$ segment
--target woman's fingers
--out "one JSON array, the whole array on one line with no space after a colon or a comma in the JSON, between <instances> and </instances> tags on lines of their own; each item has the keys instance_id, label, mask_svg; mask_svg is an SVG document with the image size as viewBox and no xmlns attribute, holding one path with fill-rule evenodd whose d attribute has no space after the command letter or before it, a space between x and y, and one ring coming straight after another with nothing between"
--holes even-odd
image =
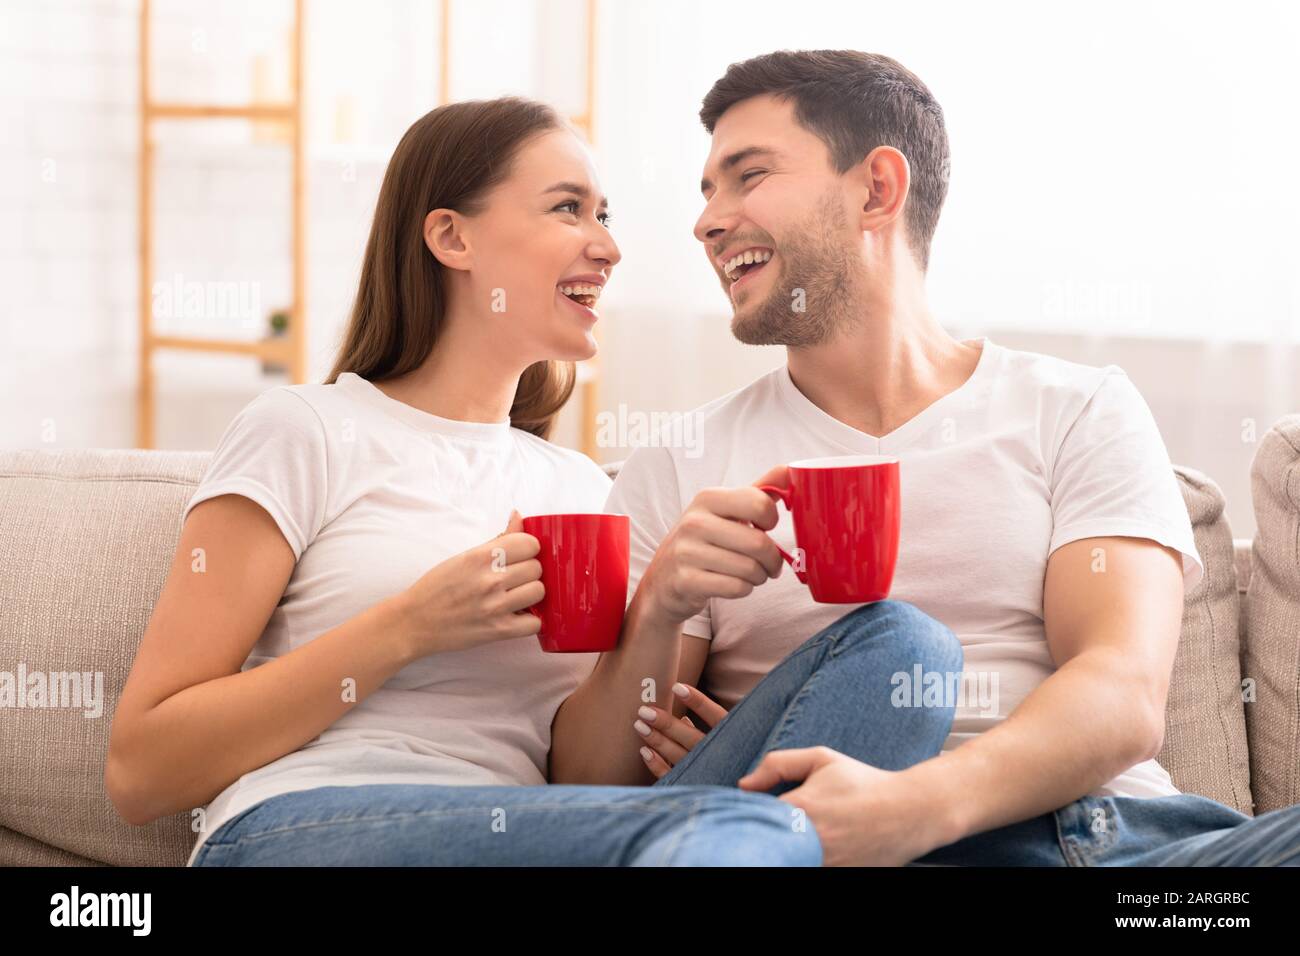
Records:
<instances>
[{"instance_id":1,"label":"woman's fingers","mask_svg":"<svg viewBox=\"0 0 1300 956\"><path fill-rule=\"evenodd\" d=\"M541 626L540 618L531 613L520 611L520 612L503 615L500 619L500 630L499 639L511 639L536 635L540 632Z\"/></svg>"},{"instance_id":2,"label":"woman's fingers","mask_svg":"<svg viewBox=\"0 0 1300 956\"><path fill-rule=\"evenodd\" d=\"M493 572L500 575L500 582L504 590L508 590L529 582L540 580L542 572L541 562L534 558L507 565Z\"/></svg>"},{"instance_id":3,"label":"woman's fingers","mask_svg":"<svg viewBox=\"0 0 1300 956\"><path fill-rule=\"evenodd\" d=\"M533 558L540 552L540 543L534 535L520 532L506 532L493 539L483 546L486 550L494 568L499 569L507 565Z\"/></svg>"},{"instance_id":4,"label":"woman's fingers","mask_svg":"<svg viewBox=\"0 0 1300 956\"><path fill-rule=\"evenodd\" d=\"M644 762L657 779L663 777L671 768L660 755L647 746L644 745L640 747L640 753Z\"/></svg>"},{"instance_id":5,"label":"woman's fingers","mask_svg":"<svg viewBox=\"0 0 1300 956\"><path fill-rule=\"evenodd\" d=\"M638 723L650 730L652 734L657 733L664 737L683 751L688 751L706 736L689 721L675 717L671 712L653 705L643 705L638 711ZM674 764L680 757L670 752L663 755Z\"/></svg>"},{"instance_id":6,"label":"woman's fingers","mask_svg":"<svg viewBox=\"0 0 1300 956\"><path fill-rule=\"evenodd\" d=\"M727 711L696 688L679 682L673 685L673 692L687 708L701 717L710 728L714 727L726 715Z\"/></svg>"},{"instance_id":7,"label":"woman's fingers","mask_svg":"<svg viewBox=\"0 0 1300 956\"><path fill-rule=\"evenodd\" d=\"M633 729L642 739L643 744L648 745L665 759L668 764L674 765L682 759L695 743L704 737L695 727L687 725L656 707L645 705L638 710L638 719L634 722Z\"/></svg>"},{"instance_id":8,"label":"woman's fingers","mask_svg":"<svg viewBox=\"0 0 1300 956\"><path fill-rule=\"evenodd\" d=\"M543 583L539 580L534 580L508 590L500 599L503 612L515 612L524 610L539 603L545 597L545 589Z\"/></svg>"},{"instance_id":9,"label":"woman's fingers","mask_svg":"<svg viewBox=\"0 0 1300 956\"><path fill-rule=\"evenodd\" d=\"M702 740L705 736L687 716L674 717L671 713L650 705L646 705L638 710L638 719L634 724L634 728L643 741L640 751L642 758L656 778L660 778L685 757L686 753Z\"/></svg>"}]
</instances>

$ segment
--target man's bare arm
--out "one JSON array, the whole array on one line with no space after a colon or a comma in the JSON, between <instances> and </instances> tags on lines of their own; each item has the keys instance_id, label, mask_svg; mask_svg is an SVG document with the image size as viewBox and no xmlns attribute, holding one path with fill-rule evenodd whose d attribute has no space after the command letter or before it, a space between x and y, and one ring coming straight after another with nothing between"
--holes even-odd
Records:
<instances>
[{"instance_id":1,"label":"man's bare arm","mask_svg":"<svg viewBox=\"0 0 1300 956\"><path fill-rule=\"evenodd\" d=\"M1132 766L1156 755L1162 746L1165 704L1182 621L1183 581L1180 553L1143 537L1095 537L1068 543L1050 555L1044 586L1044 617L1047 641L1058 670L1032 691L1001 724L962 745L903 771L922 792L939 794L954 840L1050 812L1090 792Z\"/></svg>"},{"instance_id":2,"label":"man's bare arm","mask_svg":"<svg viewBox=\"0 0 1300 956\"><path fill-rule=\"evenodd\" d=\"M664 709L676 706L670 684L683 678L680 656L684 638L688 643L687 676L697 666L702 670L708 649L682 631L682 625L705 607L710 598L741 599L782 569L782 559L774 542L765 533L777 524L777 513L771 498L755 486L736 488L708 488L700 491L659 545L629 604L618 648L602 654L592 672L562 704L553 719L548 774L551 783L649 785L655 778L639 754L640 739L632 728L642 703L653 703ZM755 483L784 483L785 466L777 466ZM646 688L653 688L653 702L641 698Z\"/></svg>"}]
</instances>

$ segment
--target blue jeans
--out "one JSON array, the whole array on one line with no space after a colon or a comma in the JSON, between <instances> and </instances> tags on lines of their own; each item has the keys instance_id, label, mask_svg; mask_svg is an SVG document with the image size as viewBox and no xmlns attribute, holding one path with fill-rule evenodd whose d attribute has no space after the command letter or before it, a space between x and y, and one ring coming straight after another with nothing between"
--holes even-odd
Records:
<instances>
[{"instance_id":1,"label":"blue jeans","mask_svg":"<svg viewBox=\"0 0 1300 956\"><path fill-rule=\"evenodd\" d=\"M1086 796L1049 813L974 835L935 850L907 864L911 866L1267 866L1300 867L1300 803L1252 817L1198 794L1182 794L1152 798Z\"/></svg>"},{"instance_id":2,"label":"blue jeans","mask_svg":"<svg viewBox=\"0 0 1300 956\"><path fill-rule=\"evenodd\" d=\"M960 672L963 659L960 643L946 627L905 602L883 601L856 608L804 643L777 666L667 775L652 787L567 785L505 786L373 785L317 788L271 797L227 821L203 844L194 866L317 865L821 865L822 847L812 824L796 809L775 797L791 784L766 793L741 791L734 786L769 750L824 745L879 767L898 770L937 755L951 727L953 706L896 707L891 704L892 676L914 670ZM629 747L639 740L628 726Z\"/></svg>"}]
</instances>

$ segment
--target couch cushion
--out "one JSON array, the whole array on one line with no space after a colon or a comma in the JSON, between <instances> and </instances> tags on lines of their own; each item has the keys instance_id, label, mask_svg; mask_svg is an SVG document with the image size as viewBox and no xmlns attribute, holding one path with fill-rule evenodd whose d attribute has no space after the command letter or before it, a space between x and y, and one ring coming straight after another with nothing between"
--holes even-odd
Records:
<instances>
[{"instance_id":1,"label":"couch cushion","mask_svg":"<svg viewBox=\"0 0 1300 956\"><path fill-rule=\"evenodd\" d=\"M1205 565L1205 577L1185 595L1182 629L1167 700L1164 744L1157 758L1180 791L1205 796L1250 815L1253 811L1248 750L1240 682L1239 605L1233 539L1224 511L1225 500L1218 486L1204 474L1187 467L1175 466L1175 473L1191 519L1196 547Z\"/></svg>"},{"instance_id":2,"label":"couch cushion","mask_svg":"<svg viewBox=\"0 0 1300 956\"><path fill-rule=\"evenodd\" d=\"M1257 526L1253 547L1251 574L1247 592L1247 625L1243 658L1243 673L1253 684L1255 699L1245 704L1257 814L1300 802L1300 414L1281 418L1260 440L1251 469L1251 486Z\"/></svg>"},{"instance_id":3,"label":"couch cushion","mask_svg":"<svg viewBox=\"0 0 1300 956\"><path fill-rule=\"evenodd\" d=\"M44 866L104 866L99 862L58 848L0 826L0 865L15 867Z\"/></svg>"},{"instance_id":4,"label":"couch cushion","mask_svg":"<svg viewBox=\"0 0 1300 956\"><path fill-rule=\"evenodd\" d=\"M90 675L90 699L77 706L22 707L0 711L0 826L14 833L0 838L0 864L86 860L128 865L183 865L194 838L185 813L136 828L119 819L104 790L102 777L113 714L141 638L164 583L179 536L181 513L211 453L95 450L25 450L0 452L0 647L0 671L26 675L75 672ZM102 696L95 705L95 678L102 680ZM39 854L29 841L48 845Z\"/></svg>"},{"instance_id":5,"label":"couch cushion","mask_svg":"<svg viewBox=\"0 0 1300 956\"><path fill-rule=\"evenodd\" d=\"M0 600L0 670L15 671L21 662L27 674L71 671L103 674L102 713L87 718L85 708L55 707L10 709L0 724L0 865L93 862L133 865L182 865L195 838L183 813L139 828L121 822L103 790L102 774L113 712L170 565L180 531L179 516L211 455L207 452L0 450ZM1207 575L1186 597L1182 636L1171 684L1164 748L1158 756L1180 790L1201 794L1250 814L1251 809L1236 627L1237 606L1231 535L1224 517L1222 495L1212 481L1191 469L1175 468ZM1273 768L1292 767L1289 794L1295 790L1295 681L1291 681L1291 710L1276 702L1265 713L1275 734L1263 733L1282 754L1271 758ZM1265 642L1249 673L1296 675L1295 626L1289 643ZM1290 535L1295 542L1295 494L1291 494ZM1279 661L1279 647L1293 656ZM619 462L605 468L616 475Z\"/></svg>"}]
</instances>

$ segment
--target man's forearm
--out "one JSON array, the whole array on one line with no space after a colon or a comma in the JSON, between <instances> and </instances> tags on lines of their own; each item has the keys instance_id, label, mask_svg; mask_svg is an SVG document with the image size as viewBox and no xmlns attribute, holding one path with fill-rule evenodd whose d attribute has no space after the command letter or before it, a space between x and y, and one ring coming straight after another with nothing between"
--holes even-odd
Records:
<instances>
[{"instance_id":1,"label":"man's forearm","mask_svg":"<svg viewBox=\"0 0 1300 956\"><path fill-rule=\"evenodd\" d=\"M591 674L564 702L553 720L550 771L551 783L627 785L649 785L655 779L639 755L639 748L632 725L644 700L642 696L646 679L653 681L654 702L671 708L670 686L678 677L681 624L655 618L639 591L628 608L617 649L602 654Z\"/></svg>"},{"instance_id":2,"label":"man's forearm","mask_svg":"<svg viewBox=\"0 0 1300 956\"><path fill-rule=\"evenodd\" d=\"M938 795L952 840L1028 819L1070 803L1158 752L1159 735L1147 689L1113 654L1101 652L1074 657L1039 685L1002 723L955 748L903 771L921 792Z\"/></svg>"}]
</instances>

